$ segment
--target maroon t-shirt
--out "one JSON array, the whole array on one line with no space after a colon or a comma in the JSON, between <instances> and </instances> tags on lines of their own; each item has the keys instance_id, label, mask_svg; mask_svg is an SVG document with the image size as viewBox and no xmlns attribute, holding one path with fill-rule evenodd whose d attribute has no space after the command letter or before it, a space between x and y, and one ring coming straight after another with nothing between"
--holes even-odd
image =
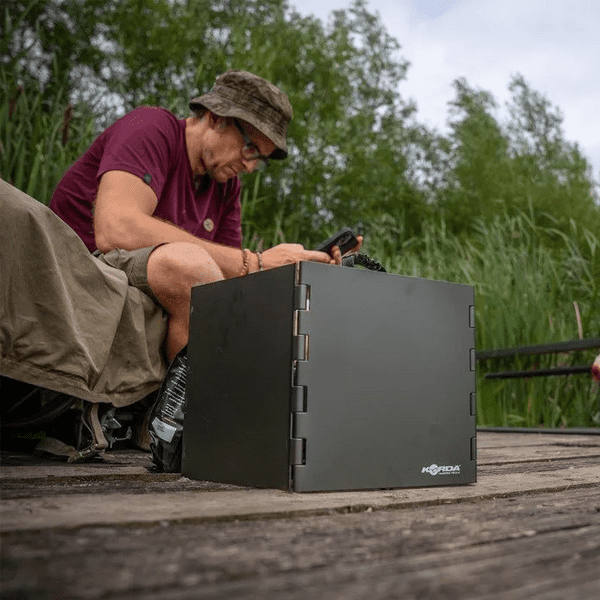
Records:
<instances>
[{"instance_id":1,"label":"maroon t-shirt","mask_svg":"<svg viewBox=\"0 0 600 600\"><path fill-rule=\"evenodd\" d=\"M187 153L185 138L185 119L178 119L164 108L141 107L125 115L102 133L83 156L69 169L57 186L49 206L52 210L77 232L92 253L96 248L93 229L93 206L101 176L108 171L115 170L125 171L137 176L153 189L159 200L153 215L178 226L196 236L234 247L241 247L241 230L240 183L237 176L224 183L219 183L207 176L194 178Z\"/></svg>"}]
</instances>

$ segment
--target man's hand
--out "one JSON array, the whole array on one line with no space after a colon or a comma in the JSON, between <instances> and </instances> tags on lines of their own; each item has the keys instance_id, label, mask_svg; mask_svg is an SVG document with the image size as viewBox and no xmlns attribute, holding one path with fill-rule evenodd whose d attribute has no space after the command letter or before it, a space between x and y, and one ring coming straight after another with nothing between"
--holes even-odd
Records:
<instances>
[{"instance_id":1,"label":"man's hand","mask_svg":"<svg viewBox=\"0 0 600 600\"><path fill-rule=\"evenodd\" d=\"M268 269L275 268L283 265L295 263L302 261L310 261L326 263L335 263L334 259L326 253L312 250L306 250L301 244L293 244L283 243L267 250L262 253L263 268Z\"/></svg>"},{"instance_id":2,"label":"man's hand","mask_svg":"<svg viewBox=\"0 0 600 600\"><path fill-rule=\"evenodd\" d=\"M306 250L301 244L293 244L283 243L267 250L262 253L263 268L268 269L275 268L284 265L304 261L310 261L341 265L342 261L342 256L340 250L337 246L332 247L331 256L327 253L314 250ZM363 236L357 236L358 243L350 252L358 252L362 246Z\"/></svg>"},{"instance_id":3,"label":"man's hand","mask_svg":"<svg viewBox=\"0 0 600 600\"><path fill-rule=\"evenodd\" d=\"M332 261L334 265L335 264L340 265L342 262L342 256L340 250L338 246L333 246L331 250ZM350 250L345 253L347 254L354 252L359 252L362 245L363 240L363 236L357 236L358 243L355 247Z\"/></svg>"}]
</instances>

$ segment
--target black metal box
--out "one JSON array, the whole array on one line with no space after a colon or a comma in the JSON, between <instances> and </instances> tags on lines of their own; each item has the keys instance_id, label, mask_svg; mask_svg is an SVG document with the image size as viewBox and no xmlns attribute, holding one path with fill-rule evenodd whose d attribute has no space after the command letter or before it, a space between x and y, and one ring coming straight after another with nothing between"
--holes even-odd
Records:
<instances>
[{"instance_id":1,"label":"black metal box","mask_svg":"<svg viewBox=\"0 0 600 600\"><path fill-rule=\"evenodd\" d=\"M182 474L193 479L299 491L349 490L463 484L476 481L475 362L474 292L470 286L309 262L305 262L193 288L192 293L186 408L183 445Z\"/></svg>"}]
</instances>

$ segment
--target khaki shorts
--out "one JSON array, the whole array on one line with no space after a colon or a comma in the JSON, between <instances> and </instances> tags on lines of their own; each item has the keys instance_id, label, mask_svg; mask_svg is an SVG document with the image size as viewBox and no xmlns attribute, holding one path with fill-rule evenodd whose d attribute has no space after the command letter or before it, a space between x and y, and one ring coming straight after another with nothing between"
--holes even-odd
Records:
<instances>
[{"instance_id":1,"label":"khaki shorts","mask_svg":"<svg viewBox=\"0 0 600 600\"><path fill-rule=\"evenodd\" d=\"M120 249L114 249L104 255L98 251L94 252L94 256L106 264L122 271L127 275L129 285L139 289L151 298L155 303L160 304L152 289L148 283L147 272L147 265L150 254L162 244L156 246L143 248L129 251Z\"/></svg>"}]
</instances>

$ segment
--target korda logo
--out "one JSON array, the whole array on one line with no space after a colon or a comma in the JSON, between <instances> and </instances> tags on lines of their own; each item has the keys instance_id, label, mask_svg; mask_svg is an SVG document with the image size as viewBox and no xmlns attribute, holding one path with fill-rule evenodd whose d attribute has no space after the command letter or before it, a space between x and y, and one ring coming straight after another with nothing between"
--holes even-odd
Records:
<instances>
[{"instance_id":1,"label":"korda logo","mask_svg":"<svg viewBox=\"0 0 600 600\"><path fill-rule=\"evenodd\" d=\"M427 473L433 476L440 475L460 475L460 465L450 466L440 466L433 464L428 467L422 467L422 473Z\"/></svg>"}]
</instances>

